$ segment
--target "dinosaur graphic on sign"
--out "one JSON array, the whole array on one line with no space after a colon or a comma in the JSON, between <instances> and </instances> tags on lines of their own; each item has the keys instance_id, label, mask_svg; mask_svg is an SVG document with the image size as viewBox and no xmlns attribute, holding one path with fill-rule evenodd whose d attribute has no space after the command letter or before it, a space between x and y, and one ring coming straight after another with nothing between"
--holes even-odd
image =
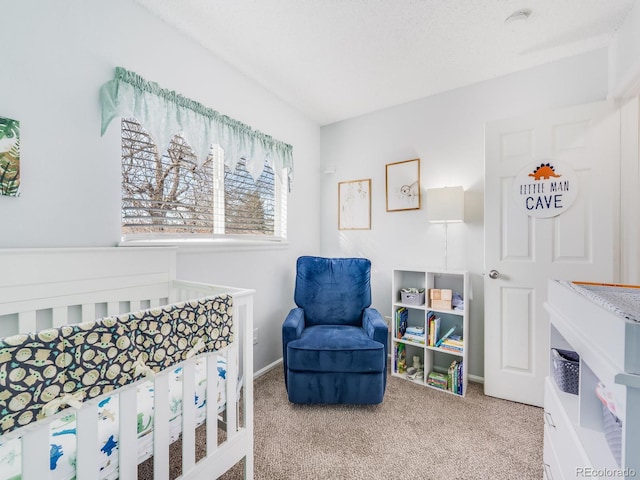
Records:
<instances>
[{"instance_id":1,"label":"dinosaur graphic on sign","mask_svg":"<svg viewBox=\"0 0 640 480\"><path fill-rule=\"evenodd\" d=\"M528 176L532 177L537 181L543 179L547 180L552 177L558 178L562 176L555 173L554 167L547 163L541 163L539 167L538 166L534 172L529 174Z\"/></svg>"}]
</instances>

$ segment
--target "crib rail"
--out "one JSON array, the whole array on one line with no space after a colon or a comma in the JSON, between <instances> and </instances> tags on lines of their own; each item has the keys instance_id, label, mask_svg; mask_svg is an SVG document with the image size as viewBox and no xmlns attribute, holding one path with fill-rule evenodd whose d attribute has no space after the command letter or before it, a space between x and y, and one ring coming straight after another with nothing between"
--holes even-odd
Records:
<instances>
[{"instance_id":1,"label":"crib rail","mask_svg":"<svg viewBox=\"0 0 640 480\"><path fill-rule=\"evenodd\" d=\"M108 278L85 280L80 282L72 281L49 284L31 284L27 286L3 287L0 299L0 338L21 333L30 332L93 320L97 318L116 315L169 304L171 286L165 275L151 274L116 278ZM34 292L38 292L38 296L34 298Z\"/></svg>"},{"instance_id":2,"label":"crib rail","mask_svg":"<svg viewBox=\"0 0 640 480\"><path fill-rule=\"evenodd\" d=\"M202 297L205 296L213 296L223 294L228 294L237 297L241 297L255 293L251 290L221 285L213 285L204 283L180 280L174 280L171 284L171 293L170 300L173 302Z\"/></svg>"},{"instance_id":3,"label":"crib rail","mask_svg":"<svg viewBox=\"0 0 640 480\"><path fill-rule=\"evenodd\" d=\"M219 351L194 356L182 363L182 474L179 479L206 479L218 477L239 461L245 459L245 478L253 478L253 352L252 347L253 291L184 281L163 282L162 275L153 275L124 279L104 279L100 282L66 282L50 287L44 285L39 298L29 300L19 287L12 288L7 296L8 287L3 287L0 302L0 337L125 313L190 299L227 293L233 296L235 339L223 352L227 357L226 406L226 441L218 443L218 414L216 401L206 401L206 456L196 463L196 428L194 412L195 361L206 357L208 378L217 378L216 359ZM6 442L20 435L22 446L22 480L50 478L49 423L73 410L67 409L45 420L14 431L0 438L0 443ZM119 479L136 479L138 474L137 444L137 418L136 383L118 389L120 422L118 434ZM76 413L77 435L77 479L99 479L97 442L98 422L98 404L104 396L85 402ZM169 479L169 424L168 369L153 376L154 390L153 468L155 479ZM217 399L217 382L207 381L206 399ZM242 396L238 398L238 379L240 371L244 380ZM238 414L242 408L242 423Z\"/></svg>"},{"instance_id":4,"label":"crib rail","mask_svg":"<svg viewBox=\"0 0 640 480\"><path fill-rule=\"evenodd\" d=\"M153 274L118 278L96 279L79 282L72 281L63 283L8 287L3 287L0 302L0 337L8 336L92 320L97 318L117 315L181 301L226 293L238 297L252 294L251 290L178 280L167 282L166 276ZM33 298L34 289L39 292L39 297Z\"/></svg>"},{"instance_id":5,"label":"crib rail","mask_svg":"<svg viewBox=\"0 0 640 480\"><path fill-rule=\"evenodd\" d=\"M176 247L144 248L98 247L94 248L74 248L0 249L0 264L2 268L0 279L0 337L39 330L147 308L168 303L171 281L176 279Z\"/></svg>"},{"instance_id":6,"label":"crib rail","mask_svg":"<svg viewBox=\"0 0 640 480\"><path fill-rule=\"evenodd\" d=\"M196 354L182 363L182 471L180 479L191 480L217 478L237 462L244 459L246 478L253 478L253 352L252 347L253 291L191 282L176 281L176 247L137 248L127 247L98 247L90 248L0 249L2 272L0 279L0 337L4 337L138 311L187 300L227 293L233 296L234 341L222 351ZM13 441L21 443L23 465L20 472L23 480L50 479L50 424L71 412L75 412L78 437L78 456L76 477L83 480L99 478L96 443L97 413L103 395L84 402L77 412L71 408L0 436L0 445ZM206 401L206 456L196 462L195 422L189 412L193 411L194 373L196 362L205 359L207 376L216 371L216 357L221 353L226 356L228 373L224 386L226 395L226 441L218 442L218 409L215 401ZM138 474L137 383L117 389L119 409L118 448L119 465L117 476L122 479L136 479ZM169 457L168 412L168 399L166 385L171 372L166 370L154 375L154 410L159 413L155 420L153 449L154 479L169 479L168 462ZM217 398L217 382L206 381L206 399ZM239 378L244 379L241 394L238 386Z\"/></svg>"}]
</instances>

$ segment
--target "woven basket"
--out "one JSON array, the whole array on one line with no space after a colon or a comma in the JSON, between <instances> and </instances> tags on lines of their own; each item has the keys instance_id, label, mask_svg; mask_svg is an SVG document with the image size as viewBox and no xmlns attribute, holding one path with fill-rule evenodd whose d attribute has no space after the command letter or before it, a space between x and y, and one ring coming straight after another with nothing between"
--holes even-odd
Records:
<instances>
[{"instance_id":1,"label":"woven basket","mask_svg":"<svg viewBox=\"0 0 640 480\"><path fill-rule=\"evenodd\" d=\"M551 349L552 354L553 374L554 381L560 390L572 394L577 395L579 390L579 355L575 352L567 350L555 349Z\"/></svg>"},{"instance_id":2,"label":"woven basket","mask_svg":"<svg viewBox=\"0 0 640 480\"><path fill-rule=\"evenodd\" d=\"M412 292L408 292L403 289L401 292L401 300L403 304L412 305L423 305L425 302L425 293L424 289L419 289L418 293Z\"/></svg>"}]
</instances>

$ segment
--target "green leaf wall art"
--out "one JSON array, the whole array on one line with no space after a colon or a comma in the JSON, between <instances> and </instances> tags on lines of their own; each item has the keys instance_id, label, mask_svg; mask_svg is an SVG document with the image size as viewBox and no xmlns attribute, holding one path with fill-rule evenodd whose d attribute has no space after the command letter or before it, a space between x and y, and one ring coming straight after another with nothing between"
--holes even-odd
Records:
<instances>
[{"instance_id":1,"label":"green leaf wall art","mask_svg":"<svg viewBox=\"0 0 640 480\"><path fill-rule=\"evenodd\" d=\"M0 195L13 196L18 196L20 183L20 135L19 133L20 125L19 121L7 118L0 117Z\"/></svg>"}]
</instances>

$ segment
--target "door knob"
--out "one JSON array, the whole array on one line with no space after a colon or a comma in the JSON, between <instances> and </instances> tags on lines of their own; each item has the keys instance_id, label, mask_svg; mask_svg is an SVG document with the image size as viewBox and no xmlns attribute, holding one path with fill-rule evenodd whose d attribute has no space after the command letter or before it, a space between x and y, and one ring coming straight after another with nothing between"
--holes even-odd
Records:
<instances>
[{"instance_id":1,"label":"door knob","mask_svg":"<svg viewBox=\"0 0 640 480\"><path fill-rule=\"evenodd\" d=\"M498 271L496 270L492 270L489 272L489 276L491 279L495 279L499 278L500 275Z\"/></svg>"}]
</instances>

